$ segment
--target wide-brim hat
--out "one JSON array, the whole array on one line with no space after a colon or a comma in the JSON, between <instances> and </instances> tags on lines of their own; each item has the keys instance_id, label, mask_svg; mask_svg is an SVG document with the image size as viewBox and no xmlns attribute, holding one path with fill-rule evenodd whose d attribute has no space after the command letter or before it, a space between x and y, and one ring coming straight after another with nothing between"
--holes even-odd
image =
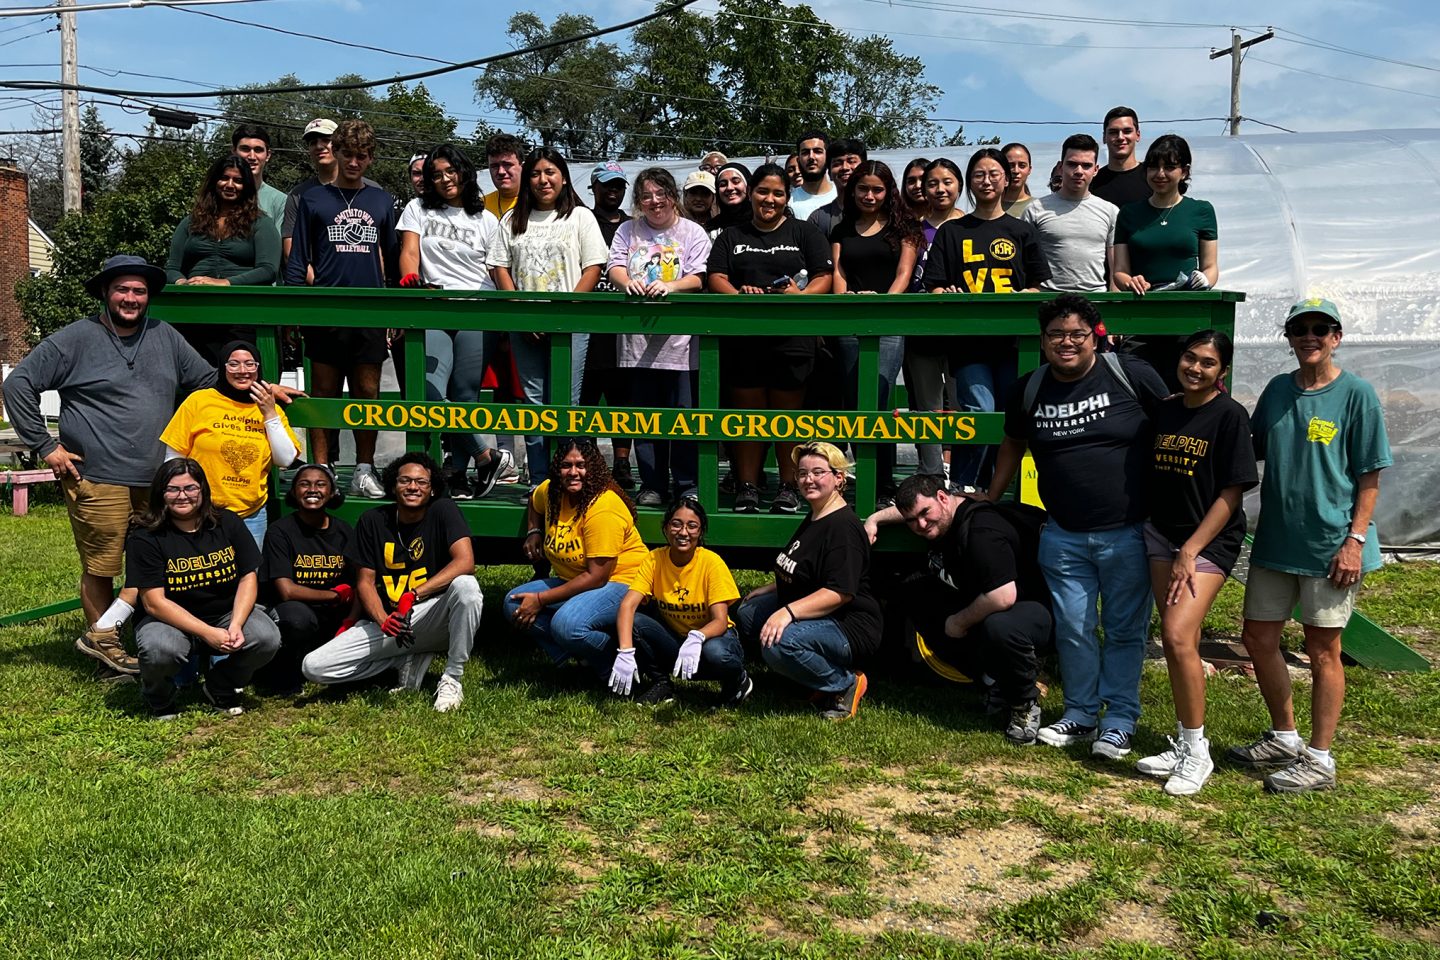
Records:
<instances>
[{"instance_id":1,"label":"wide-brim hat","mask_svg":"<svg viewBox=\"0 0 1440 960\"><path fill-rule=\"evenodd\" d=\"M84 287L87 293L98 300L105 301L105 291L111 281L118 276L129 275L140 276L144 281L149 292L152 296L162 291L168 281L164 270L150 264L142 257L122 254L110 257L103 262L100 272L85 282Z\"/></svg>"}]
</instances>

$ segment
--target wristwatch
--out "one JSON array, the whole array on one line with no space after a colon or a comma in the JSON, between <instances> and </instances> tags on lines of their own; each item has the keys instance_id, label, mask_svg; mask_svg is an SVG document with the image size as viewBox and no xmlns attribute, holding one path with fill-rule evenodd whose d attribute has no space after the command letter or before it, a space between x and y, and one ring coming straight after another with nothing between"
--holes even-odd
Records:
<instances>
[{"instance_id":1,"label":"wristwatch","mask_svg":"<svg viewBox=\"0 0 1440 960\"><path fill-rule=\"evenodd\" d=\"M1366 537L1362 534L1352 532L1348 532L1346 538L1347 539L1352 539L1363 546L1366 542Z\"/></svg>"}]
</instances>

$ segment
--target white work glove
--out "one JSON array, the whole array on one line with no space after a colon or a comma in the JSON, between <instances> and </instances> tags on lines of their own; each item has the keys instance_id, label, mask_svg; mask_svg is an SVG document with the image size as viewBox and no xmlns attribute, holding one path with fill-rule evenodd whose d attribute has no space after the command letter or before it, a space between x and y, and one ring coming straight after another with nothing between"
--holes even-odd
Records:
<instances>
[{"instance_id":1,"label":"white work glove","mask_svg":"<svg viewBox=\"0 0 1440 960\"><path fill-rule=\"evenodd\" d=\"M637 669L635 647L627 649L621 649L617 652L608 683L609 689L615 694L623 697L630 695Z\"/></svg>"},{"instance_id":2,"label":"white work glove","mask_svg":"<svg viewBox=\"0 0 1440 960\"><path fill-rule=\"evenodd\" d=\"M691 629L680 649L671 675L684 680L691 680L698 671L701 658L701 648L706 636L700 631Z\"/></svg>"}]
</instances>

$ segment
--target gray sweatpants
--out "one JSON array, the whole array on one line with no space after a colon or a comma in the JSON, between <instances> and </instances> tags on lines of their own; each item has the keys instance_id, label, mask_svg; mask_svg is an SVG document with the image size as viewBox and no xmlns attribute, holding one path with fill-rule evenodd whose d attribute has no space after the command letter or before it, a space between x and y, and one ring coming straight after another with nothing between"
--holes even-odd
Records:
<instances>
[{"instance_id":1,"label":"gray sweatpants","mask_svg":"<svg viewBox=\"0 0 1440 960\"><path fill-rule=\"evenodd\" d=\"M362 621L307 655L302 662L302 673L311 682L328 684L365 679L398 665L396 660L418 653L445 653L446 659L445 674L459 680L469 657L481 618L483 597L474 575L462 575L452 580L444 594L416 605L412 611L413 645L400 647L394 638L383 633L379 625L371 621Z\"/></svg>"},{"instance_id":2,"label":"gray sweatpants","mask_svg":"<svg viewBox=\"0 0 1440 960\"><path fill-rule=\"evenodd\" d=\"M164 622L149 618L136 628L135 634L139 657L142 694L153 707L168 704L175 696L174 678L185 666L196 649L212 657L220 653L205 643ZM209 667L207 678L219 688L234 689L248 685L255 670L269 662L281 646L279 629L263 609L257 604L243 625L244 644ZM227 627L232 617L228 613L215 622L216 626Z\"/></svg>"}]
</instances>

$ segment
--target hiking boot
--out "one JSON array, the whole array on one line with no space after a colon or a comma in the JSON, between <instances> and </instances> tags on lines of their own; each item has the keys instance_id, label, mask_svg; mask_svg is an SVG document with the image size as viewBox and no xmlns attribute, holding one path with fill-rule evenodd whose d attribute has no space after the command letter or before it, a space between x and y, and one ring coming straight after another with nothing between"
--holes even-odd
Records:
<instances>
[{"instance_id":1,"label":"hiking boot","mask_svg":"<svg viewBox=\"0 0 1440 960\"><path fill-rule=\"evenodd\" d=\"M138 675L139 671L138 659L127 652L120 638L118 627L102 629L91 628L75 641L74 645L77 651L98 661L106 667L115 672L131 676Z\"/></svg>"},{"instance_id":2,"label":"hiking boot","mask_svg":"<svg viewBox=\"0 0 1440 960\"><path fill-rule=\"evenodd\" d=\"M634 489L636 485L630 459L617 457L612 468L612 478L622 489L629 490Z\"/></svg>"},{"instance_id":3,"label":"hiking boot","mask_svg":"<svg viewBox=\"0 0 1440 960\"><path fill-rule=\"evenodd\" d=\"M371 464L357 464L349 488L349 495L375 500L384 499L385 492Z\"/></svg>"},{"instance_id":4,"label":"hiking boot","mask_svg":"<svg viewBox=\"0 0 1440 960\"><path fill-rule=\"evenodd\" d=\"M760 505L760 492L754 484L742 483L735 498L733 510L737 513L758 514Z\"/></svg>"},{"instance_id":5,"label":"hiking boot","mask_svg":"<svg viewBox=\"0 0 1440 960\"><path fill-rule=\"evenodd\" d=\"M856 672L849 688L837 696L832 706L822 711L821 715L826 719L834 721L843 721L854 717L858 712L860 702L868 687L868 682L865 673Z\"/></svg>"},{"instance_id":6,"label":"hiking boot","mask_svg":"<svg viewBox=\"0 0 1440 960\"><path fill-rule=\"evenodd\" d=\"M432 661L434 657L434 653L417 653L399 658L397 682L390 692L394 693L420 690Z\"/></svg>"},{"instance_id":7,"label":"hiking boot","mask_svg":"<svg viewBox=\"0 0 1440 960\"><path fill-rule=\"evenodd\" d=\"M718 706L725 709L735 709L739 707L746 701L753 691L754 687L753 681L747 673L742 674L740 682L734 689L722 690Z\"/></svg>"},{"instance_id":8,"label":"hiking boot","mask_svg":"<svg viewBox=\"0 0 1440 960\"><path fill-rule=\"evenodd\" d=\"M1241 767L1258 770L1274 770L1288 767L1306 753L1303 745L1291 746L1278 737L1273 731L1266 731L1259 740L1249 745L1232 747L1226 752L1227 759Z\"/></svg>"},{"instance_id":9,"label":"hiking boot","mask_svg":"<svg viewBox=\"0 0 1440 960\"><path fill-rule=\"evenodd\" d=\"M1073 744L1093 742L1096 738L1096 727L1092 725L1087 726L1076 721L1062 719L1037 731L1037 741L1052 746L1061 747Z\"/></svg>"},{"instance_id":10,"label":"hiking boot","mask_svg":"<svg viewBox=\"0 0 1440 960\"><path fill-rule=\"evenodd\" d=\"M439 680L433 706L435 712L448 712L459 707L464 700L462 685L458 679L445 674Z\"/></svg>"},{"instance_id":11,"label":"hiking boot","mask_svg":"<svg viewBox=\"0 0 1440 960\"><path fill-rule=\"evenodd\" d=\"M488 496L507 471L514 472L513 457L508 450L498 448L490 450L490 456L482 463L478 463L472 490L474 498L481 498Z\"/></svg>"},{"instance_id":12,"label":"hiking boot","mask_svg":"<svg viewBox=\"0 0 1440 960\"><path fill-rule=\"evenodd\" d=\"M1173 796L1189 796L1198 793L1214 771L1214 764L1210 754L1210 745L1207 738L1194 743L1183 740L1173 745L1179 759L1164 786L1164 793Z\"/></svg>"},{"instance_id":13,"label":"hiking boot","mask_svg":"<svg viewBox=\"0 0 1440 960\"><path fill-rule=\"evenodd\" d=\"M649 705L660 705L675 701L675 690L669 678L662 678L650 685L646 690L635 697L637 703Z\"/></svg>"},{"instance_id":14,"label":"hiking boot","mask_svg":"<svg viewBox=\"0 0 1440 960\"><path fill-rule=\"evenodd\" d=\"M795 514L799 511L803 502L797 487L793 484L782 484L771 503L770 512L775 513Z\"/></svg>"},{"instance_id":15,"label":"hiking boot","mask_svg":"<svg viewBox=\"0 0 1440 960\"><path fill-rule=\"evenodd\" d=\"M1132 737L1131 733L1114 728L1109 728L1102 732L1092 745L1091 754L1095 756L1115 760L1122 758L1130 753Z\"/></svg>"},{"instance_id":16,"label":"hiking boot","mask_svg":"<svg viewBox=\"0 0 1440 960\"><path fill-rule=\"evenodd\" d=\"M1332 789L1336 786L1336 771L1333 765L1328 765L1303 748L1295 761L1288 766L1265 777L1263 783L1267 792L1293 794Z\"/></svg>"},{"instance_id":17,"label":"hiking boot","mask_svg":"<svg viewBox=\"0 0 1440 960\"><path fill-rule=\"evenodd\" d=\"M1184 749L1177 728L1177 737L1167 737L1170 744L1169 748L1161 753L1138 760L1136 766L1136 770L1143 775L1165 779L1170 777L1179 763Z\"/></svg>"},{"instance_id":18,"label":"hiking boot","mask_svg":"<svg viewBox=\"0 0 1440 960\"><path fill-rule=\"evenodd\" d=\"M1028 746L1034 744L1040 730L1041 722L1041 708L1036 700L1028 700L1011 708L1009 722L1005 731L1005 736L1009 742L1018 746Z\"/></svg>"},{"instance_id":19,"label":"hiking boot","mask_svg":"<svg viewBox=\"0 0 1440 960\"><path fill-rule=\"evenodd\" d=\"M243 715L245 711L238 694L234 688L228 687L215 687L207 680L202 686L202 693L206 701L210 703L216 710L228 716L235 717Z\"/></svg>"},{"instance_id":20,"label":"hiking boot","mask_svg":"<svg viewBox=\"0 0 1440 960\"><path fill-rule=\"evenodd\" d=\"M635 505L642 507L660 507L664 505L664 500L662 494L657 491L647 488L641 490L635 498Z\"/></svg>"}]
</instances>

